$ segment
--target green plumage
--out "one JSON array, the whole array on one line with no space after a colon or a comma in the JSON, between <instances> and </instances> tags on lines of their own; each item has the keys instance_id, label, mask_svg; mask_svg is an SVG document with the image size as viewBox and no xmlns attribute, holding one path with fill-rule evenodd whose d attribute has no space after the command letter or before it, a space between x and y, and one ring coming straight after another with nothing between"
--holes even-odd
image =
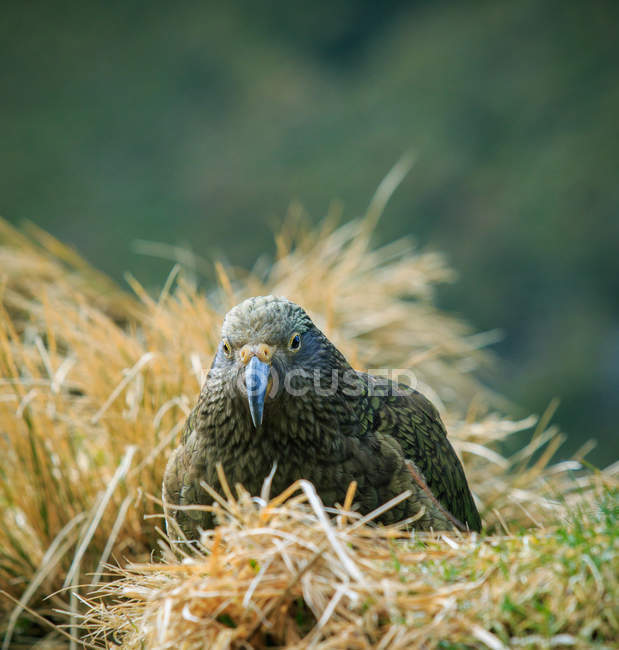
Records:
<instances>
[{"instance_id":1,"label":"green plumage","mask_svg":"<svg viewBox=\"0 0 619 650\"><path fill-rule=\"evenodd\" d=\"M354 479L358 485L354 502L364 514L408 489L413 495L385 513L379 521L389 523L420 515L413 525L420 530L457 528L480 530L481 522L459 460L449 442L437 410L419 392L353 370L341 354L315 326L301 307L278 297L251 298L230 311L224 322L222 341L196 406L187 420L180 447L173 453L167 466L163 487L164 499L171 505L210 504L210 497L200 485L201 480L220 490L216 466L221 462L229 484L241 483L253 494L258 494L275 461L277 465L271 491L276 494L301 477L312 481L326 506L343 502L349 483ZM267 345L272 357L268 361L274 382L265 403L262 422L254 427L243 384L246 370L242 354L259 354L259 345ZM198 529L213 526L210 516L198 510L171 510L168 514L190 540L198 537ZM299 334L299 349L291 349L291 339ZM171 534L176 527L168 522Z\"/></svg>"}]
</instances>

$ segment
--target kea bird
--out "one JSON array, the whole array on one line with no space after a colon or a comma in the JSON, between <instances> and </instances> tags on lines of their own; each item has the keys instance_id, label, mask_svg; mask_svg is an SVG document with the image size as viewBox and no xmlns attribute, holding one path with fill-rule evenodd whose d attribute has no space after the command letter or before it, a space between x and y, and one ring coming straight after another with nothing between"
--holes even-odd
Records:
<instances>
[{"instance_id":1,"label":"kea bird","mask_svg":"<svg viewBox=\"0 0 619 650\"><path fill-rule=\"evenodd\" d=\"M212 499L201 483L220 489L217 467L220 463L229 485L241 484L253 495L259 495L264 481L276 463L271 489L280 492L301 477L312 482L326 506L343 503L350 482L357 481L355 500L363 515L410 489L411 496L384 512L378 520L385 524L414 518L413 526L419 530L440 529L480 530L481 521L460 462L449 441L436 408L421 394L405 385L355 371L300 306L282 297L251 297L229 311L224 320L220 342L197 403L186 422L181 443L168 462L163 483L163 497L167 507L168 534L198 539L199 529L213 527L212 515L205 509L173 507L212 504Z\"/></svg>"}]
</instances>

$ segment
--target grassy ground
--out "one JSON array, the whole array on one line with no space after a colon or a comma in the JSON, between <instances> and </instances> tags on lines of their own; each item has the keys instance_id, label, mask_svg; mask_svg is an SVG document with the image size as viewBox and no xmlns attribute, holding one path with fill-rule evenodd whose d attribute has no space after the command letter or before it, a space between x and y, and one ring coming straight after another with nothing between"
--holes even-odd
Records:
<instances>
[{"instance_id":1,"label":"grassy ground","mask_svg":"<svg viewBox=\"0 0 619 650\"><path fill-rule=\"evenodd\" d=\"M292 215L278 239L279 260L271 267L248 272L217 267L221 285L206 297L174 268L160 295L152 298L131 278L132 295L119 289L60 244L34 227L25 235L0 222L0 578L5 646L111 644L116 640L129 647L259 648L276 645L304 648L507 647L612 646L619 631L617 616L617 464L601 472L584 470L581 453L573 461L551 462L562 436L549 424L552 408L543 417L514 422L493 412L501 400L476 382L471 371L490 361L481 349L489 339L432 306L433 286L453 277L440 255L418 251L403 241L375 251L370 244L372 227L390 188L382 186L365 220L334 228L329 220L316 231L303 230ZM160 486L163 469L197 393L217 340L223 312L244 297L271 291L300 302L358 368L412 367L421 387L443 411L454 445L461 455L486 525L483 535L413 535L394 528L374 528L350 511L355 493L330 523L308 484L261 506L233 490L221 499L219 528L204 536L202 552L189 558L170 548L161 534ZM501 455L501 442L523 429L531 429L531 443L510 458Z\"/></svg>"},{"instance_id":2,"label":"grassy ground","mask_svg":"<svg viewBox=\"0 0 619 650\"><path fill-rule=\"evenodd\" d=\"M300 485L301 496L259 507L245 495L222 503L220 527L203 538L201 551L179 562L178 556L166 549L164 563L135 565L121 572L121 576L92 595L85 624L91 631L90 642L102 641L106 633L123 639L126 647L295 647L299 648L524 647L586 647L612 645L617 633L617 492L605 487L597 490L597 507L577 510L562 523L535 527L507 535L412 535L396 528L371 528L351 514L341 514L329 528L309 485Z\"/></svg>"}]
</instances>

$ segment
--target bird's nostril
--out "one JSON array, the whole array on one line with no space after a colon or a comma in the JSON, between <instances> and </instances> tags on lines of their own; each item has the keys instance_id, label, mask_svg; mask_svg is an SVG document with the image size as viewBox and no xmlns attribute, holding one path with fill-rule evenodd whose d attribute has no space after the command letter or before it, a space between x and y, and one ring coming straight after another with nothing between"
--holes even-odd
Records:
<instances>
[{"instance_id":1,"label":"bird's nostril","mask_svg":"<svg viewBox=\"0 0 619 650\"><path fill-rule=\"evenodd\" d=\"M261 344L258 348L257 356L264 362L269 362L271 358L272 354L272 350L269 346L265 344Z\"/></svg>"},{"instance_id":2,"label":"bird's nostril","mask_svg":"<svg viewBox=\"0 0 619 650\"><path fill-rule=\"evenodd\" d=\"M261 361L265 363L270 363L273 355L273 347L263 343L258 345L254 345L248 344L242 347L239 353L241 361L244 365L248 364L253 356L255 356Z\"/></svg>"}]
</instances>

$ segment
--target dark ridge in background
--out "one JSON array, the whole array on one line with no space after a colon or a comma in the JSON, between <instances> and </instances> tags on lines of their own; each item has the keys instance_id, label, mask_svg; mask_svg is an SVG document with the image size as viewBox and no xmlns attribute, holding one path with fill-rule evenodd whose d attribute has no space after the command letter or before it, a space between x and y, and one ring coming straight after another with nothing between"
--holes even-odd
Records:
<instances>
[{"instance_id":1,"label":"dark ridge in background","mask_svg":"<svg viewBox=\"0 0 619 650\"><path fill-rule=\"evenodd\" d=\"M318 1L306 6L275 0L258 4L245 1L232 5L205 2L5 3L0 28L0 143L0 214L14 223L28 218L81 251L93 264L119 279L128 268L150 287L161 284L172 262L135 254L133 241L143 239L187 246L202 257L223 256L232 263L250 267L263 252L273 253L272 230L292 199L299 199L315 220L323 216L332 198L342 199L347 217L362 213L377 183L405 149L415 148L419 162L395 196L377 229L380 242L411 233L420 243L446 251L461 280L440 293L441 306L459 312L480 329L502 328L506 338L495 348L505 361L495 382L525 412L541 412L555 394L563 399L556 420L570 437L562 452L567 455L592 436L601 443L590 459L603 466L619 457L619 182L619 55L616 44L617 2L370 2Z\"/></svg>"}]
</instances>

